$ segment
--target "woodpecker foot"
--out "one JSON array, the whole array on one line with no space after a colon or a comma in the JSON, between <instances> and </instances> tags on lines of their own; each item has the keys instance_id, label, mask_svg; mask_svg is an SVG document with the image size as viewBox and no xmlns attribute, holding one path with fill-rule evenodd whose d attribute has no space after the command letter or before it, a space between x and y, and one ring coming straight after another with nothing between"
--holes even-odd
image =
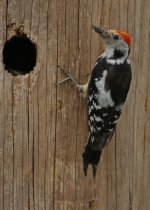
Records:
<instances>
[{"instance_id":1,"label":"woodpecker foot","mask_svg":"<svg viewBox=\"0 0 150 210\"><path fill-rule=\"evenodd\" d=\"M75 86L79 92L80 96L84 97L85 99L87 95L88 84L89 80L85 85L80 85L73 77L68 69L64 67L58 66L58 67L63 73L66 77L66 78L56 84L61 84L65 82L70 80Z\"/></svg>"},{"instance_id":2,"label":"woodpecker foot","mask_svg":"<svg viewBox=\"0 0 150 210\"><path fill-rule=\"evenodd\" d=\"M72 81L72 82L78 89L80 86L73 77L70 72L70 70L64 67L62 67L58 65L58 67L63 73L66 77L65 79L57 83L60 84L61 84L69 80Z\"/></svg>"}]
</instances>

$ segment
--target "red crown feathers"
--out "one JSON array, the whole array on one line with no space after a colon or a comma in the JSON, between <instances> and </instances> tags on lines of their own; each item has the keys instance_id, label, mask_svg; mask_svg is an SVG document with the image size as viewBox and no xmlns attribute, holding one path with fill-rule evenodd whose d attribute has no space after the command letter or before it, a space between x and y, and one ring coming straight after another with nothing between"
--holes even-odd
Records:
<instances>
[{"instance_id":1,"label":"red crown feathers","mask_svg":"<svg viewBox=\"0 0 150 210\"><path fill-rule=\"evenodd\" d=\"M117 33L122 36L125 42L127 42L128 45L130 45L132 40L132 38L127 32L123 32L119 30L116 30Z\"/></svg>"}]
</instances>

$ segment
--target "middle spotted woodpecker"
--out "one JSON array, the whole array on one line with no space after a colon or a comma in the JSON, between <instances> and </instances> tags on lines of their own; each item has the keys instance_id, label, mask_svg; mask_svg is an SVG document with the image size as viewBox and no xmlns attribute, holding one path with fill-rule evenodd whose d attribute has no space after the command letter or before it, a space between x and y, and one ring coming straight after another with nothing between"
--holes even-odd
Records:
<instances>
[{"instance_id":1,"label":"middle spotted woodpecker","mask_svg":"<svg viewBox=\"0 0 150 210\"><path fill-rule=\"evenodd\" d=\"M128 33L117 30L111 30L105 31L104 29L93 26L91 27L102 37L106 44L106 49L104 53L98 58L96 62L89 80L85 85L80 85L74 80L69 71L67 71L60 67L68 77L59 83L69 80L71 80L87 98L88 110L88 115L89 133L86 144L84 148L83 155L83 168L85 176L87 175L87 169L89 164L91 164L93 168L93 175L95 178L97 166L99 162L102 150L106 144L112 137L116 128L116 124L120 116L124 106L126 100L130 85L132 75L131 74L131 69L130 62L128 58L130 51L131 37Z\"/></svg>"}]
</instances>

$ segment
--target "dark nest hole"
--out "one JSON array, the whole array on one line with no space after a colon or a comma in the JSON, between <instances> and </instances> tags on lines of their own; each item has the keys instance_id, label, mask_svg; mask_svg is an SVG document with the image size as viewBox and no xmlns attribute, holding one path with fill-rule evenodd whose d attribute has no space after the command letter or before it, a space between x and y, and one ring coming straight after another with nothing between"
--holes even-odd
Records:
<instances>
[{"instance_id":1,"label":"dark nest hole","mask_svg":"<svg viewBox=\"0 0 150 210\"><path fill-rule=\"evenodd\" d=\"M6 41L6 42L3 49L3 61L5 69L9 71L13 76L22 75L23 75L32 71L36 64L37 49L36 44L31 41L27 36L27 35L23 33L23 34L16 35L11 38L10 40Z\"/></svg>"}]
</instances>

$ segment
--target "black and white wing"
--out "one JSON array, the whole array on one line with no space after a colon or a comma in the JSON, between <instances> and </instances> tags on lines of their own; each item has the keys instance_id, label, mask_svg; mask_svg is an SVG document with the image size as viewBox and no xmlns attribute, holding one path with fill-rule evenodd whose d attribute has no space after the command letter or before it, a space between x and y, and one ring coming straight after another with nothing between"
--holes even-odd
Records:
<instances>
[{"instance_id":1,"label":"black and white wing","mask_svg":"<svg viewBox=\"0 0 150 210\"><path fill-rule=\"evenodd\" d=\"M106 133L110 134L113 132L116 125L118 119L121 113L126 99L130 84L131 78L131 73L128 62L124 67L118 65L118 69L115 65L115 69L111 66L107 64L105 57L98 61L92 73L90 83L89 81L88 100L88 111L89 129L90 133L101 133L108 132Z\"/></svg>"}]
</instances>

